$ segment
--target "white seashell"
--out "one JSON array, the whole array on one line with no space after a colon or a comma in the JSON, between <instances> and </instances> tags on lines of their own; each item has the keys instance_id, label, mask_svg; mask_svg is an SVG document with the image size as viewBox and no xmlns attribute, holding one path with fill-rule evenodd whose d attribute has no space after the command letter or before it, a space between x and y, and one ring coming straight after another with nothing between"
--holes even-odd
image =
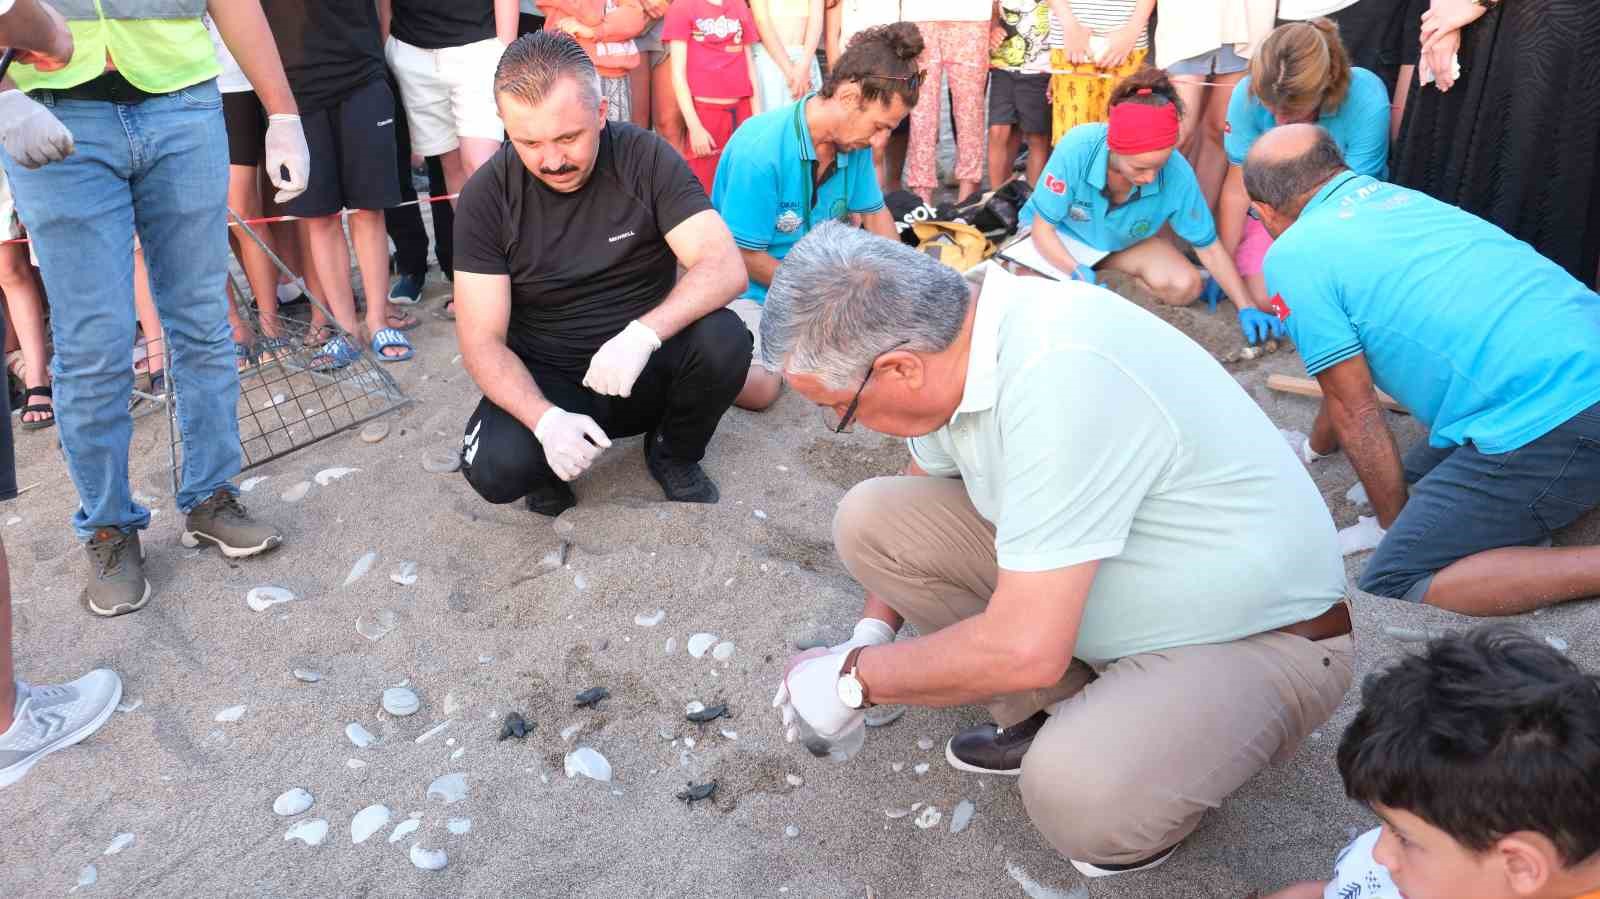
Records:
<instances>
[{"instance_id":1,"label":"white seashell","mask_svg":"<svg viewBox=\"0 0 1600 899\"><path fill-rule=\"evenodd\" d=\"M120 712L127 713L135 711L142 706L142 698L137 698L130 702L124 702L117 705L116 710Z\"/></svg>"},{"instance_id":2,"label":"white seashell","mask_svg":"<svg viewBox=\"0 0 1600 899\"><path fill-rule=\"evenodd\" d=\"M930 767L928 763L919 763L912 768L917 775L922 775L927 773Z\"/></svg>"},{"instance_id":3,"label":"white seashell","mask_svg":"<svg viewBox=\"0 0 1600 899\"><path fill-rule=\"evenodd\" d=\"M803 785L804 781L799 775L792 774L788 774L785 779L790 786L799 787Z\"/></svg>"},{"instance_id":4,"label":"white seashell","mask_svg":"<svg viewBox=\"0 0 1600 899\"><path fill-rule=\"evenodd\" d=\"M354 721L346 725L345 733L348 739L359 748L365 748L376 742L376 738L362 725Z\"/></svg>"},{"instance_id":5,"label":"white seashell","mask_svg":"<svg viewBox=\"0 0 1600 899\"><path fill-rule=\"evenodd\" d=\"M575 588L581 591L587 588L589 583L587 578L581 573L575 575L574 580L574 584Z\"/></svg>"},{"instance_id":6,"label":"white seashell","mask_svg":"<svg viewBox=\"0 0 1600 899\"><path fill-rule=\"evenodd\" d=\"M303 813L313 805L314 801L313 795L303 788L296 787L288 790L281 794L274 800L273 809L276 814L286 817L290 817Z\"/></svg>"},{"instance_id":7,"label":"white seashell","mask_svg":"<svg viewBox=\"0 0 1600 899\"><path fill-rule=\"evenodd\" d=\"M247 707L244 705L236 705L224 709L215 714L214 720L220 722L235 722L239 720L244 716Z\"/></svg>"},{"instance_id":8,"label":"white seashell","mask_svg":"<svg viewBox=\"0 0 1600 899\"><path fill-rule=\"evenodd\" d=\"M1564 653L1569 649L1569 645L1568 641L1560 637L1551 635L1553 636L1547 636L1543 639L1549 646L1558 651Z\"/></svg>"},{"instance_id":9,"label":"white seashell","mask_svg":"<svg viewBox=\"0 0 1600 899\"><path fill-rule=\"evenodd\" d=\"M350 824L352 844L361 844L388 824L391 816L390 810L382 804L373 804L365 808L353 817Z\"/></svg>"},{"instance_id":10,"label":"white seashell","mask_svg":"<svg viewBox=\"0 0 1600 899\"><path fill-rule=\"evenodd\" d=\"M134 834L125 832L116 835L112 841L104 851L103 854L108 856L117 854L133 844L135 840Z\"/></svg>"},{"instance_id":11,"label":"white seashell","mask_svg":"<svg viewBox=\"0 0 1600 899\"><path fill-rule=\"evenodd\" d=\"M417 830L420 826L420 821L414 818L405 820L398 824L388 839L388 843L394 843Z\"/></svg>"},{"instance_id":12,"label":"white seashell","mask_svg":"<svg viewBox=\"0 0 1600 899\"><path fill-rule=\"evenodd\" d=\"M962 833L970 823L975 813L975 806L970 800L962 799L954 808L949 829L952 834Z\"/></svg>"},{"instance_id":13,"label":"white seashell","mask_svg":"<svg viewBox=\"0 0 1600 899\"><path fill-rule=\"evenodd\" d=\"M447 455L427 455L421 463L424 470L430 473L439 474L450 473L459 470L460 464L460 452L452 452Z\"/></svg>"},{"instance_id":14,"label":"white seashell","mask_svg":"<svg viewBox=\"0 0 1600 899\"><path fill-rule=\"evenodd\" d=\"M924 751L928 751L932 749L934 745L934 740L924 737L917 740L918 748Z\"/></svg>"},{"instance_id":15,"label":"white seashell","mask_svg":"<svg viewBox=\"0 0 1600 899\"><path fill-rule=\"evenodd\" d=\"M308 480L296 483L279 496L281 500L288 503L294 503L300 501L307 495L312 485Z\"/></svg>"},{"instance_id":16,"label":"white seashell","mask_svg":"<svg viewBox=\"0 0 1600 899\"><path fill-rule=\"evenodd\" d=\"M357 769L365 767L367 763L359 759L351 758L346 761L347 768L353 769Z\"/></svg>"},{"instance_id":17,"label":"white seashell","mask_svg":"<svg viewBox=\"0 0 1600 899\"><path fill-rule=\"evenodd\" d=\"M419 844L413 844L410 850L410 858L413 864L419 869L433 871L442 870L448 863L446 852L442 849L432 850L425 849Z\"/></svg>"},{"instance_id":18,"label":"white seashell","mask_svg":"<svg viewBox=\"0 0 1600 899\"><path fill-rule=\"evenodd\" d=\"M12 526L21 523L23 519L19 516L13 515L6 520L5 525L8 526Z\"/></svg>"},{"instance_id":19,"label":"white seashell","mask_svg":"<svg viewBox=\"0 0 1600 899\"><path fill-rule=\"evenodd\" d=\"M725 728L720 730L720 734L726 739L731 740L738 740L738 732Z\"/></svg>"},{"instance_id":20,"label":"white seashell","mask_svg":"<svg viewBox=\"0 0 1600 899\"><path fill-rule=\"evenodd\" d=\"M581 721L570 725L561 730L560 736L563 741L570 741L577 733L581 731L584 725Z\"/></svg>"},{"instance_id":21,"label":"white seashell","mask_svg":"<svg viewBox=\"0 0 1600 899\"><path fill-rule=\"evenodd\" d=\"M380 609L370 615L359 616L356 622L356 630L364 637L370 641L377 641L393 630L397 623L397 616L393 611L386 609Z\"/></svg>"},{"instance_id":22,"label":"white seashell","mask_svg":"<svg viewBox=\"0 0 1600 899\"><path fill-rule=\"evenodd\" d=\"M938 825L943 817L942 813L936 806L928 805L921 810L914 822L917 827L925 830Z\"/></svg>"},{"instance_id":23,"label":"white seashell","mask_svg":"<svg viewBox=\"0 0 1600 899\"><path fill-rule=\"evenodd\" d=\"M317 818L298 822L287 831L284 836L285 840L299 840L309 846L316 846L321 844L326 837L329 829L328 823L325 819Z\"/></svg>"},{"instance_id":24,"label":"white seashell","mask_svg":"<svg viewBox=\"0 0 1600 899\"><path fill-rule=\"evenodd\" d=\"M247 605L254 611L261 612L277 604L291 601L297 598L294 593L284 588L273 586L259 586L248 591L246 598Z\"/></svg>"},{"instance_id":25,"label":"white seashell","mask_svg":"<svg viewBox=\"0 0 1600 899\"><path fill-rule=\"evenodd\" d=\"M468 790L464 775L460 772L439 776L429 786L427 790L428 798L439 798L447 804L453 803L466 797Z\"/></svg>"},{"instance_id":26,"label":"white seashell","mask_svg":"<svg viewBox=\"0 0 1600 899\"><path fill-rule=\"evenodd\" d=\"M97 882L98 874L96 866L92 864L88 864L83 866L80 870L76 885L71 892L76 892L78 889L92 886Z\"/></svg>"},{"instance_id":27,"label":"white seashell","mask_svg":"<svg viewBox=\"0 0 1600 899\"><path fill-rule=\"evenodd\" d=\"M358 559L344 581L343 586L348 586L358 580L370 571L378 556L377 551L369 551Z\"/></svg>"},{"instance_id":28,"label":"white seashell","mask_svg":"<svg viewBox=\"0 0 1600 899\"><path fill-rule=\"evenodd\" d=\"M796 838L799 834L799 830L797 826L793 825L790 825L786 827L784 832L786 837L791 838Z\"/></svg>"},{"instance_id":29,"label":"white seashell","mask_svg":"<svg viewBox=\"0 0 1600 899\"><path fill-rule=\"evenodd\" d=\"M322 675L318 671L303 669L294 669L292 673L297 680L308 683L317 683L322 679Z\"/></svg>"},{"instance_id":30,"label":"white seashell","mask_svg":"<svg viewBox=\"0 0 1600 899\"><path fill-rule=\"evenodd\" d=\"M238 487L241 493L250 493L255 487L269 479L270 476L256 476L243 480Z\"/></svg>"},{"instance_id":31,"label":"white seashell","mask_svg":"<svg viewBox=\"0 0 1600 899\"><path fill-rule=\"evenodd\" d=\"M635 615L634 622L635 624L642 627L654 627L662 622L666 615L665 610L659 608L652 612L642 612Z\"/></svg>"},{"instance_id":32,"label":"white seashell","mask_svg":"<svg viewBox=\"0 0 1600 899\"><path fill-rule=\"evenodd\" d=\"M688 639L687 648L690 655L695 658L702 658L713 646L717 641L716 635L702 632L694 634Z\"/></svg>"},{"instance_id":33,"label":"white seashell","mask_svg":"<svg viewBox=\"0 0 1600 899\"><path fill-rule=\"evenodd\" d=\"M446 720L436 725L415 738L414 743L419 744L425 742L445 729L453 722L450 720Z\"/></svg>"},{"instance_id":34,"label":"white seashell","mask_svg":"<svg viewBox=\"0 0 1600 899\"><path fill-rule=\"evenodd\" d=\"M904 763L900 762L896 762L891 764L891 768L894 772L898 773L904 770Z\"/></svg>"},{"instance_id":35,"label":"white seashell","mask_svg":"<svg viewBox=\"0 0 1600 899\"><path fill-rule=\"evenodd\" d=\"M420 707L420 701L414 691L404 687L390 687L383 691L381 704L384 710L390 714L399 717L408 716L415 713Z\"/></svg>"},{"instance_id":36,"label":"white seashell","mask_svg":"<svg viewBox=\"0 0 1600 899\"><path fill-rule=\"evenodd\" d=\"M398 569L390 574L390 581L402 586L410 586L416 583L418 576L418 567L415 561L404 561Z\"/></svg>"},{"instance_id":37,"label":"white seashell","mask_svg":"<svg viewBox=\"0 0 1600 899\"><path fill-rule=\"evenodd\" d=\"M764 511L758 509L753 511L753 515L756 519L761 520L766 520L768 517Z\"/></svg>"},{"instance_id":38,"label":"white seashell","mask_svg":"<svg viewBox=\"0 0 1600 899\"><path fill-rule=\"evenodd\" d=\"M610 782L612 775L611 765L600 753L588 747L580 747L566 755L564 763L565 772L569 778L578 775L605 782Z\"/></svg>"},{"instance_id":39,"label":"white seashell","mask_svg":"<svg viewBox=\"0 0 1600 899\"><path fill-rule=\"evenodd\" d=\"M319 486L327 486L334 481L360 471L362 469L347 467L332 467L319 471L313 478Z\"/></svg>"},{"instance_id":40,"label":"white seashell","mask_svg":"<svg viewBox=\"0 0 1600 899\"><path fill-rule=\"evenodd\" d=\"M366 425L360 433L360 439L364 442L370 444L378 443L387 437L390 431L390 424L385 421L374 421Z\"/></svg>"},{"instance_id":41,"label":"white seashell","mask_svg":"<svg viewBox=\"0 0 1600 899\"><path fill-rule=\"evenodd\" d=\"M731 641L724 641L717 644L712 651L713 658L718 661L728 661L734 655L736 648L735 644Z\"/></svg>"},{"instance_id":42,"label":"white seashell","mask_svg":"<svg viewBox=\"0 0 1600 899\"><path fill-rule=\"evenodd\" d=\"M472 823L471 818L452 818L447 823L447 828L450 833L457 835L463 835L471 831Z\"/></svg>"},{"instance_id":43,"label":"white seashell","mask_svg":"<svg viewBox=\"0 0 1600 899\"><path fill-rule=\"evenodd\" d=\"M911 815L911 810L904 808L889 808L884 811L887 818L892 819L899 819Z\"/></svg>"},{"instance_id":44,"label":"white seashell","mask_svg":"<svg viewBox=\"0 0 1600 899\"><path fill-rule=\"evenodd\" d=\"M669 637L664 644L664 655L671 655L675 653L677 648L677 641L675 637Z\"/></svg>"}]
</instances>

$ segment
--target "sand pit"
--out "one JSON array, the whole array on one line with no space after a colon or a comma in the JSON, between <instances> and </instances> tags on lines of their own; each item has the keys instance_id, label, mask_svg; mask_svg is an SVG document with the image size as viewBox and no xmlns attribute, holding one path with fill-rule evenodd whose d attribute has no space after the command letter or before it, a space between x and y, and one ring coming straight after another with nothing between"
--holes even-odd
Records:
<instances>
[{"instance_id":1,"label":"sand pit","mask_svg":"<svg viewBox=\"0 0 1600 899\"><path fill-rule=\"evenodd\" d=\"M415 361L386 368L416 403L384 418L390 431L374 444L352 431L250 472L249 507L287 527L286 546L265 558L235 562L179 546L161 416L140 420L134 442L134 488L160 508L145 539L155 596L142 613L97 621L77 603L86 563L66 524L75 501L51 431L17 434L21 484L38 484L7 510L3 534L12 560L20 676L49 683L104 664L123 674L126 706L91 740L49 759L0 797L7 895L61 895L95 873L81 895L664 896L920 897L946 895L1092 897L1237 897L1326 872L1335 851L1373 819L1342 798L1330 756L1352 701L1287 764L1264 773L1207 818L1199 832L1159 872L1086 886L1029 826L1014 781L959 774L941 756L947 735L984 717L981 709L910 710L841 766L786 745L768 702L796 641L846 636L860 601L829 543L832 509L848 485L902 465L900 445L868 432L833 437L792 393L766 414L730 413L705 462L724 495L717 507L667 505L645 471L638 439L620 441L577 487L580 505L557 522L479 501L458 475L426 466L454 448L477 393L458 364L452 327L425 313ZM1356 604L1360 673L1407 646L1406 635L1467 624L1445 614L1361 596ZM1314 405L1264 389L1267 373L1304 374L1292 350L1228 366L1282 428L1309 430ZM1565 641L1575 659L1600 665L1600 606L1580 602L1522 620L1533 632ZM1186 309L1158 311L1218 354L1239 345L1233 313ZM1337 456L1316 464L1314 475L1341 527L1355 522L1350 466ZM566 758L584 746L605 757L611 780L565 775ZM398 717L382 710L385 689L400 686L416 695L417 711ZM291 818L273 813L274 799L297 787L315 799ZM689 703L728 704L732 716L695 724L684 717ZM699 632L734 645L693 659L686 643ZM515 710L534 728L521 739L499 740L505 715ZM295 599L256 606L246 596L260 586L285 588ZM716 793L689 805L676 794L715 778ZM575 708L576 694L597 686L611 693L592 708ZM1421 436L1414 420L1390 417L1403 443ZM352 723L375 739L359 748L345 732ZM1564 539L1594 542L1592 519Z\"/></svg>"}]
</instances>

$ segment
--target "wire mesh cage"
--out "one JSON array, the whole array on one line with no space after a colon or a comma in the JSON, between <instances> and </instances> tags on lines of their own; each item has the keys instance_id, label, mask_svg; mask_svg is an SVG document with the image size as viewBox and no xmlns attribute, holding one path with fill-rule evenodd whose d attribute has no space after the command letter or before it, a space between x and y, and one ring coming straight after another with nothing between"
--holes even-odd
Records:
<instances>
[{"instance_id":1,"label":"wire mesh cage","mask_svg":"<svg viewBox=\"0 0 1600 899\"><path fill-rule=\"evenodd\" d=\"M238 426L245 470L254 468L361 425L411 403L364 344L340 328L321 300L311 294L302 278L291 270L246 222L229 213L242 238L254 241L322 314L334 333L344 338L357 353L348 363L336 366L321 342L306 343L312 324L284 314L277 316L277 335L265 334L258 310L244 299L249 296L231 268L229 273L230 299L251 334L251 343L239 364ZM141 394L149 406L167 409L174 491L180 482L184 448L176 413L182 401L182 383L172 382L173 402L164 402L163 395Z\"/></svg>"}]
</instances>

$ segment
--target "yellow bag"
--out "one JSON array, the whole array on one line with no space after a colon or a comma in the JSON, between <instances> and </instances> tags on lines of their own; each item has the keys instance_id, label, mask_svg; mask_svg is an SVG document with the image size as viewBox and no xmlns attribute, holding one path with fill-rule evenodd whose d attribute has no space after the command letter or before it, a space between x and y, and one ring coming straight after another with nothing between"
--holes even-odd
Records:
<instances>
[{"instance_id":1,"label":"yellow bag","mask_svg":"<svg viewBox=\"0 0 1600 899\"><path fill-rule=\"evenodd\" d=\"M976 228L966 224L943 221L918 222L912 226L917 240L917 249L959 272L966 272L995 254L997 247Z\"/></svg>"}]
</instances>

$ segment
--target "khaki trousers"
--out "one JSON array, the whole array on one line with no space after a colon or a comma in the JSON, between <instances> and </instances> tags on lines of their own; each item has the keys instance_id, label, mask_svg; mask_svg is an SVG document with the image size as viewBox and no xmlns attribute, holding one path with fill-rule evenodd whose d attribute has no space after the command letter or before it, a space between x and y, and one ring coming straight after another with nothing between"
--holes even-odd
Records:
<instances>
[{"instance_id":1,"label":"khaki trousers","mask_svg":"<svg viewBox=\"0 0 1600 899\"><path fill-rule=\"evenodd\" d=\"M1308 734L1331 717L1351 684L1354 644L1351 635L1317 642L1278 632L1267 632L1229 643L1187 646L1118 659L1097 673L1076 659L1061 682L1048 689L994 697L988 705L997 723L1011 725L1064 698L1035 739L1023 763L1020 791L1032 822L1064 857L1100 864L1123 864L1143 860L1181 841L1197 827L1202 816L1266 766L1289 758ZM999 576L993 527L976 512L960 480L896 476L859 483L841 502L835 520L835 542L850 574L925 634L983 612Z\"/></svg>"}]
</instances>

